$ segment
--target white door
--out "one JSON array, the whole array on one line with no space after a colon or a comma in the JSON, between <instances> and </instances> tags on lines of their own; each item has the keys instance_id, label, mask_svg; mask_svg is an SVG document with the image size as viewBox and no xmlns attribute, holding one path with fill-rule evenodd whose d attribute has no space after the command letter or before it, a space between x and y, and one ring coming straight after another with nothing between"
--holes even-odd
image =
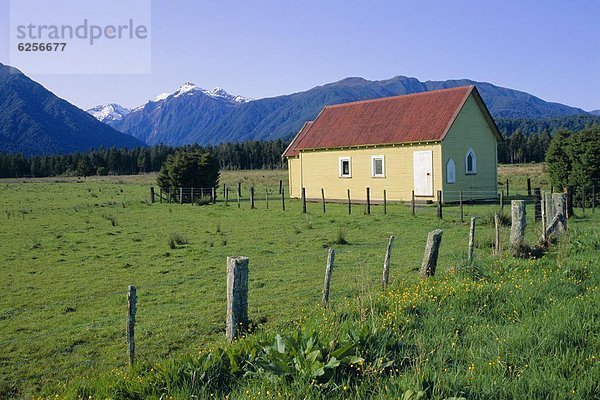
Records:
<instances>
[{"instance_id":1,"label":"white door","mask_svg":"<svg viewBox=\"0 0 600 400\"><path fill-rule=\"evenodd\" d=\"M433 196L433 187L432 164L432 151L414 151L413 154L414 191L416 196Z\"/></svg>"}]
</instances>

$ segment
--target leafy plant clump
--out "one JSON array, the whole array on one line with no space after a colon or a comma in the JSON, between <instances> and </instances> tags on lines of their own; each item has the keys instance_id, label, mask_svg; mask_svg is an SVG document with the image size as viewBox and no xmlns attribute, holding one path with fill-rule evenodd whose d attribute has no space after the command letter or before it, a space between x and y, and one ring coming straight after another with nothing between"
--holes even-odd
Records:
<instances>
[{"instance_id":1,"label":"leafy plant clump","mask_svg":"<svg viewBox=\"0 0 600 400\"><path fill-rule=\"evenodd\" d=\"M179 233L175 232L171 234L169 238L169 247L172 249L176 249L178 245L184 245L188 243L187 239L182 235Z\"/></svg>"}]
</instances>

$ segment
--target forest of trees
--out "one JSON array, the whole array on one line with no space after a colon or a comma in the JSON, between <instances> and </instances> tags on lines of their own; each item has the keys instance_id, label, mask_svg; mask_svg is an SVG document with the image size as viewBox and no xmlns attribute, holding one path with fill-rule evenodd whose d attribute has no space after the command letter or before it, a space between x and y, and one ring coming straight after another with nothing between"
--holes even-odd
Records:
<instances>
[{"instance_id":1,"label":"forest of trees","mask_svg":"<svg viewBox=\"0 0 600 400\"><path fill-rule=\"evenodd\" d=\"M0 154L0 178L31 177L43 177L63 175L76 175L80 176L134 174L159 171L168 156L178 151L204 151L211 152L219 162L221 169L273 169L285 167L280 156L287 146L288 142L281 139L270 141L249 141L241 143L225 143L215 146L202 147L197 145L178 147L172 147L161 145L146 148L124 149L99 149L65 155L36 156L27 158L20 154Z\"/></svg>"},{"instance_id":2,"label":"forest of trees","mask_svg":"<svg viewBox=\"0 0 600 400\"><path fill-rule=\"evenodd\" d=\"M158 172L168 156L178 151L208 151L217 159L222 170L251 169L270 169L287 168L281 157L290 140L277 139L272 141L252 141L228 143L204 147L193 145L178 147L171 147L163 145L132 149L103 148L86 152L61 155L38 156L27 158L20 154L0 154L0 178L31 177L41 177L65 175L79 175L77 176L136 174L150 172ZM524 134L520 129L516 129L511 135L504 134L504 141L498 145L498 161L505 164L543 162L551 142L554 129L528 132ZM586 129L595 126L588 123ZM585 128L570 130L575 132ZM500 130L506 127L500 124Z\"/></svg>"}]
</instances>

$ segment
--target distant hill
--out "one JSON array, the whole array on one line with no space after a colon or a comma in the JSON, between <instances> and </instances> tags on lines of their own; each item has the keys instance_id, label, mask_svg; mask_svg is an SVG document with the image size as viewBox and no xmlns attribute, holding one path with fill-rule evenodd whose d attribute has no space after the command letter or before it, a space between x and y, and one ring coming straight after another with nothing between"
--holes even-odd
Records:
<instances>
[{"instance_id":1,"label":"distant hill","mask_svg":"<svg viewBox=\"0 0 600 400\"><path fill-rule=\"evenodd\" d=\"M137 139L117 131L107 125L102 123L87 113L55 95L14 68L0 64L0 152L21 153L28 155L67 153L101 147L122 147L131 148L146 145Z\"/></svg>"},{"instance_id":2,"label":"distant hill","mask_svg":"<svg viewBox=\"0 0 600 400\"><path fill-rule=\"evenodd\" d=\"M590 111L590 114L598 116L600 116L600 109L598 110L596 110Z\"/></svg>"},{"instance_id":3,"label":"distant hill","mask_svg":"<svg viewBox=\"0 0 600 400\"><path fill-rule=\"evenodd\" d=\"M305 121L314 119L325 105L426 91L468 85L475 85L495 118L543 119L587 114L584 110L557 103L547 102L527 93L497 86L489 83L469 80L428 81L422 82L415 78L399 76L387 80L371 81L361 78L347 78L337 82L316 87L304 92L270 98L238 102L232 100L235 96L230 95L220 98L211 95L205 90L185 90L185 95L178 94L182 88L170 95L163 95L132 111L120 120L109 122L111 126L150 144L161 143L175 145L198 143L202 145L219 143L229 141L264 140L289 137L299 130Z\"/></svg>"}]
</instances>

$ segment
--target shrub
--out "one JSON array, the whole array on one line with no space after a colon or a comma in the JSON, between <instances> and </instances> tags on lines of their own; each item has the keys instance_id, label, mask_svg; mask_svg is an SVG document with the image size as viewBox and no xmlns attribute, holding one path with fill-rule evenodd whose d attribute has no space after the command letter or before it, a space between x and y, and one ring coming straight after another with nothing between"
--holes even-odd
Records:
<instances>
[{"instance_id":1,"label":"shrub","mask_svg":"<svg viewBox=\"0 0 600 400\"><path fill-rule=\"evenodd\" d=\"M157 182L160 187L185 187L208 188L217 187L219 179L219 164L217 159L209 152L197 151L181 151L168 156L159 173L157 178Z\"/></svg>"}]
</instances>

